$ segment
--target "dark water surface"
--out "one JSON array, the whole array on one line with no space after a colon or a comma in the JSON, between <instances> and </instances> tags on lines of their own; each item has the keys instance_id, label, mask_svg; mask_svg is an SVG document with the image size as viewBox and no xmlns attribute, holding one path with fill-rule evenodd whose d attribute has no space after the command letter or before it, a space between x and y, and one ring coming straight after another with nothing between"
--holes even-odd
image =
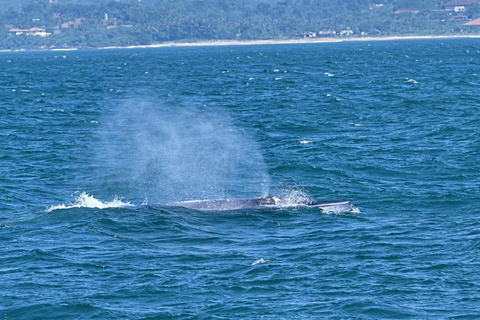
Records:
<instances>
[{"instance_id":1,"label":"dark water surface","mask_svg":"<svg viewBox=\"0 0 480 320\"><path fill-rule=\"evenodd\" d=\"M0 316L5 319L148 318L204 319L387 318L480 318L480 132L480 39L469 39L224 47L171 48L93 51L0 53ZM173 207L164 209L156 204L182 200L257 197L267 193L283 195L290 199L351 200L355 211L329 215L317 209L291 206L267 209L205 212Z\"/></svg>"}]
</instances>

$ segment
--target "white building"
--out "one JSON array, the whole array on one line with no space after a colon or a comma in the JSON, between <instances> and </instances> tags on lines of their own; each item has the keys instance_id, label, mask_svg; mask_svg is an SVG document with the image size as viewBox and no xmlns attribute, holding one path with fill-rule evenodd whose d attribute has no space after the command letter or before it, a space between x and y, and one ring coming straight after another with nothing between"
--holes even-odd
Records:
<instances>
[{"instance_id":1,"label":"white building","mask_svg":"<svg viewBox=\"0 0 480 320\"><path fill-rule=\"evenodd\" d=\"M51 35L51 33L47 33L45 29L37 27L32 27L34 28L26 29L12 28L9 30L10 34L19 35L24 35L35 36L46 37Z\"/></svg>"}]
</instances>

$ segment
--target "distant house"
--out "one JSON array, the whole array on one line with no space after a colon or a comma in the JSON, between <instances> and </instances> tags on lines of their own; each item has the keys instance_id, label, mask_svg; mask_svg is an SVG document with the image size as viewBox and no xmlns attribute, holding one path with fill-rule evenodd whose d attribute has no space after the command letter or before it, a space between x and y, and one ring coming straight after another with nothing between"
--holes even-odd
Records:
<instances>
[{"instance_id":1,"label":"distant house","mask_svg":"<svg viewBox=\"0 0 480 320\"><path fill-rule=\"evenodd\" d=\"M480 26L480 18L477 18L477 19L470 21L464 24L466 26Z\"/></svg>"},{"instance_id":2,"label":"distant house","mask_svg":"<svg viewBox=\"0 0 480 320\"><path fill-rule=\"evenodd\" d=\"M72 27L76 28L80 26L85 20L85 18L78 18L72 21L69 21L65 23L61 24L61 28L64 29L66 29Z\"/></svg>"},{"instance_id":3,"label":"distant house","mask_svg":"<svg viewBox=\"0 0 480 320\"><path fill-rule=\"evenodd\" d=\"M336 31L334 30L322 30L320 31L319 31L317 35L319 36L317 37L332 37L336 35Z\"/></svg>"},{"instance_id":4,"label":"distant house","mask_svg":"<svg viewBox=\"0 0 480 320\"><path fill-rule=\"evenodd\" d=\"M348 30L344 30L340 31L340 35L343 36L349 36L353 35L354 32L350 29L346 29Z\"/></svg>"},{"instance_id":5,"label":"distant house","mask_svg":"<svg viewBox=\"0 0 480 320\"><path fill-rule=\"evenodd\" d=\"M450 11L461 12L466 11L469 6L480 3L480 0L453 0L449 2L448 2L443 5L444 9Z\"/></svg>"},{"instance_id":6,"label":"distant house","mask_svg":"<svg viewBox=\"0 0 480 320\"><path fill-rule=\"evenodd\" d=\"M26 29L12 28L9 30L10 34L16 35L20 35L35 36L46 37L51 35L51 33L47 33L45 29L37 27L32 27L34 28Z\"/></svg>"}]
</instances>

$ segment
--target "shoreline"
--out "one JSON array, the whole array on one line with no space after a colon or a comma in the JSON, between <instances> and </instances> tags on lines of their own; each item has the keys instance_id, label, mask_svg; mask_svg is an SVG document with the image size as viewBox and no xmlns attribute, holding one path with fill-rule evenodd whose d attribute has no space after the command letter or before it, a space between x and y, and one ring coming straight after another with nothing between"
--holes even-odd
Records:
<instances>
[{"instance_id":1,"label":"shoreline","mask_svg":"<svg viewBox=\"0 0 480 320\"><path fill-rule=\"evenodd\" d=\"M145 45L119 46L94 47L90 48L79 48L75 47L69 48L48 48L26 49L0 49L0 52L38 51L64 51L87 50L100 50L123 49L151 48L174 47L195 47L218 46L234 46L257 45L293 44L337 43L346 42L390 41L399 40L414 40L437 39L451 39L474 38L480 38L480 32L479 34L459 35L428 35L406 36L363 37L329 38L288 39L286 40L247 40L243 41L239 40L226 40L210 41L188 42L168 42L155 44Z\"/></svg>"},{"instance_id":2,"label":"shoreline","mask_svg":"<svg viewBox=\"0 0 480 320\"><path fill-rule=\"evenodd\" d=\"M381 41L406 40L438 39L474 38L480 38L480 34L473 34L469 35L433 35L411 36L396 36L372 37L327 38L303 39L271 40L248 40L244 41L232 40L205 41L193 42L173 42L154 44L149 45L119 46L99 47L98 50L121 49L150 48L173 47L194 47L217 46L231 46L254 45L294 44L304 44L327 43L354 42Z\"/></svg>"}]
</instances>

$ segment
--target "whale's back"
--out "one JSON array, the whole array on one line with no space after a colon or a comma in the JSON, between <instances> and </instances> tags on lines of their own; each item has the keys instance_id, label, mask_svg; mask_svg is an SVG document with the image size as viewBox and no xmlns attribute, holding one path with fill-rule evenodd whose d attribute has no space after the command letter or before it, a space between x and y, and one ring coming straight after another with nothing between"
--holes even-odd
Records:
<instances>
[{"instance_id":1,"label":"whale's back","mask_svg":"<svg viewBox=\"0 0 480 320\"><path fill-rule=\"evenodd\" d=\"M289 201L283 198L279 198L274 196L267 196L263 197L250 199L228 199L206 200L194 200L170 203L168 206L175 206L188 208L197 210L212 211L220 211L246 209L252 208L292 207L299 206L316 207L328 212L344 212L352 210L353 206L350 201L345 200L337 201Z\"/></svg>"}]
</instances>

